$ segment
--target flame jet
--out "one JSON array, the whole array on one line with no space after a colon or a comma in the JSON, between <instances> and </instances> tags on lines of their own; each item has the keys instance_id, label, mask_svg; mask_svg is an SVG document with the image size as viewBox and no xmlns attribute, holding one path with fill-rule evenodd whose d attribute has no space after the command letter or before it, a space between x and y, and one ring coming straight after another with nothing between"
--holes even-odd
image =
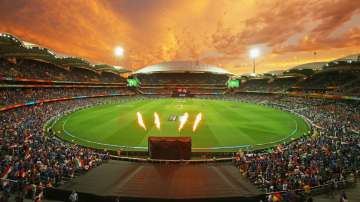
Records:
<instances>
[{"instance_id":1,"label":"flame jet","mask_svg":"<svg viewBox=\"0 0 360 202\"><path fill-rule=\"evenodd\" d=\"M157 112L154 112L154 123L156 127L156 128L160 130L160 127L161 125L159 116Z\"/></svg>"},{"instance_id":2,"label":"flame jet","mask_svg":"<svg viewBox=\"0 0 360 202\"><path fill-rule=\"evenodd\" d=\"M180 124L178 129L179 131L180 132L183 128L188 119L189 115L186 111L184 114L184 115L179 118Z\"/></svg>"},{"instance_id":3,"label":"flame jet","mask_svg":"<svg viewBox=\"0 0 360 202\"><path fill-rule=\"evenodd\" d=\"M202 113L200 113L202 112L198 113L195 120L193 126L193 130L192 128L193 132L195 132L197 128L199 123L201 122L202 118Z\"/></svg>"},{"instance_id":4,"label":"flame jet","mask_svg":"<svg viewBox=\"0 0 360 202\"><path fill-rule=\"evenodd\" d=\"M140 112L135 113L137 114L138 124L145 130L147 130L144 122L142 116Z\"/></svg>"}]
</instances>

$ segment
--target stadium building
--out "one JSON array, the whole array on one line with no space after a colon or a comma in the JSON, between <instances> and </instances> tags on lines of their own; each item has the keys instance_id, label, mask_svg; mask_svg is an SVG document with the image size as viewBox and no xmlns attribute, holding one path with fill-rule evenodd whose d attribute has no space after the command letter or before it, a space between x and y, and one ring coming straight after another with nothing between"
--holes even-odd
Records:
<instances>
[{"instance_id":1,"label":"stadium building","mask_svg":"<svg viewBox=\"0 0 360 202\"><path fill-rule=\"evenodd\" d=\"M67 201L70 194L75 190L80 201L264 201L270 199L274 201L286 201L288 197L304 197L338 187L344 188L354 185L360 168L360 55L352 55L332 61L305 64L285 70L253 75L236 75L220 67L195 61L174 61L151 65L134 71L106 64L94 64L81 58L62 55L5 33L0 35L0 176L4 198L21 194L24 198L41 197L57 201Z\"/></svg>"},{"instance_id":2,"label":"stadium building","mask_svg":"<svg viewBox=\"0 0 360 202\"><path fill-rule=\"evenodd\" d=\"M134 72L132 75L140 81L139 92L146 95L165 95L182 96L205 95L223 95L227 88L227 82L232 74L224 69L214 66L202 64L198 62L186 61L178 61L174 62L169 62L148 66Z\"/></svg>"}]
</instances>

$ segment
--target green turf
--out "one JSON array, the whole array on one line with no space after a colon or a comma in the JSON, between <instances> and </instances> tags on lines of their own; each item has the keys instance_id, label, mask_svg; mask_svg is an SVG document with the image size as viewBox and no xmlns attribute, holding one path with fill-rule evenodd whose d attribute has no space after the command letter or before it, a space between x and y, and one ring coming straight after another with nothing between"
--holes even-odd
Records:
<instances>
[{"instance_id":1,"label":"green turf","mask_svg":"<svg viewBox=\"0 0 360 202\"><path fill-rule=\"evenodd\" d=\"M197 148L206 148L249 145L265 144L271 142L267 146L275 144L275 142L288 137L293 138L299 137L309 130L307 123L302 119L290 113L253 104L229 101L215 100L189 99L176 99L169 98L165 99L154 99L136 100L115 104L108 104L78 111L63 117L53 125L54 131L57 131L59 137L68 141L72 141L81 145L97 148L103 148L114 150L118 148L117 146L147 147L147 140L148 136L191 136L193 151ZM170 115L181 115L185 112L189 112L189 119L184 128L179 134L178 130L179 121L167 121ZM200 112L203 114L203 119L195 133L192 132L192 127L196 114ZM138 126L137 121L136 112L141 112L147 127L146 131ZM153 122L153 113L156 112L160 115L161 123L161 130L156 129ZM239 150L236 148L232 149L226 148L225 151L234 151ZM202 149L206 151L217 151L219 150ZM144 150L140 148L134 150Z\"/></svg>"}]
</instances>

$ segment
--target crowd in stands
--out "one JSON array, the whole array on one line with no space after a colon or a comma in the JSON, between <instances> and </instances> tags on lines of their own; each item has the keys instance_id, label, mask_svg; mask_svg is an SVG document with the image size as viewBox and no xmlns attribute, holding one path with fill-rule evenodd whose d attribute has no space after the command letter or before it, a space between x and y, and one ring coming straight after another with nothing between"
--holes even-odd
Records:
<instances>
[{"instance_id":1,"label":"crowd in stands","mask_svg":"<svg viewBox=\"0 0 360 202\"><path fill-rule=\"evenodd\" d=\"M236 156L235 163L239 168L242 174L246 176L255 184L268 192L283 191L287 193L291 190L304 189L330 184L334 187L341 185L343 181L355 176L360 168L360 137L359 133L360 129L360 101L344 101L273 95L247 93L231 98L237 100L265 105L282 109L290 110L306 117L316 125L316 132L308 137L304 137L292 142L279 145L271 151L239 151ZM41 188L58 186L71 179L80 173L85 172L102 163L109 155L105 152L96 152L60 140L53 136L45 135L43 128L44 124L52 117L70 109L74 109L122 99L123 98L111 97L73 100L18 108L0 113L0 172L1 188L7 198L12 192L17 192L22 196L29 195L33 198L41 194ZM346 71L326 71L312 76L303 81L297 77L266 79L251 79L243 83L237 91L252 91L285 92L294 85L299 84L301 90L309 92L313 89L323 89L327 92L343 95L360 95L359 69ZM124 78L109 72L100 73L80 68L64 69L54 65L30 60L20 60L13 64L0 58L0 77L12 77L66 81L125 82ZM223 94L226 90L226 82L229 78L225 75L203 74L170 73L166 74L137 75L141 82L140 91L146 94L171 94L181 85L190 85L189 92L197 94ZM96 88L91 87L83 88L24 88L0 88L0 106L22 103L43 99L50 99L77 96L91 96L99 94L135 94L131 89L118 87Z\"/></svg>"},{"instance_id":2,"label":"crowd in stands","mask_svg":"<svg viewBox=\"0 0 360 202\"><path fill-rule=\"evenodd\" d=\"M340 88L347 83L355 80L360 79L360 70L359 68L356 68L352 69L334 69L324 70L313 75L309 77L305 80L301 82L298 83L297 86L301 87L305 90L308 89L310 90L315 89L325 89L329 91L331 91L334 89Z\"/></svg>"},{"instance_id":3,"label":"crowd in stands","mask_svg":"<svg viewBox=\"0 0 360 202\"><path fill-rule=\"evenodd\" d=\"M360 78L357 79L349 82L348 82L340 87L334 90L332 93L338 95L358 96L360 95Z\"/></svg>"},{"instance_id":4,"label":"crowd in stands","mask_svg":"<svg viewBox=\"0 0 360 202\"><path fill-rule=\"evenodd\" d=\"M0 58L0 77L4 77L34 79L48 80L59 81L65 81L88 82L95 82L118 83L125 82L124 78L116 74L109 72L98 72L83 68L68 68L68 69L51 64L32 60L17 60L16 63L10 62L4 59Z\"/></svg>"},{"instance_id":5,"label":"crowd in stands","mask_svg":"<svg viewBox=\"0 0 360 202\"><path fill-rule=\"evenodd\" d=\"M360 81L360 70L358 64L348 67L344 67L328 68L310 75L307 75L307 77L298 75L288 75L273 77L264 77L241 79L243 80L240 86L236 91L241 91L239 92L248 91L273 92L287 92L292 91L310 93L323 93L337 95L360 96L360 89L359 85Z\"/></svg>"},{"instance_id":6,"label":"crowd in stands","mask_svg":"<svg viewBox=\"0 0 360 202\"><path fill-rule=\"evenodd\" d=\"M199 85L206 85L225 86L228 79L228 75L222 75L207 73L155 73L148 75L144 74L140 74L136 76L140 79L142 85L174 85L185 84L192 85L190 84Z\"/></svg>"},{"instance_id":7,"label":"crowd in stands","mask_svg":"<svg viewBox=\"0 0 360 202\"><path fill-rule=\"evenodd\" d=\"M239 89L237 89L235 90L242 91L266 91L269 80L269 78L256 78L252 79L249 79L245 81L243 81L240 85Z\"/></svg>"},{"instance_id":8,"label":"crowd in stands","mask_svg":"<svg viewBox=\"0 0 360 202\"><path fill-rule=\"evenodd\" d=\"M118 97L110 98L94 98L75 100L19 108L0 113L0 151L0 176L1 185L0 187L4 194L4 200L9 197L11 193L17 193L22 197L28 196L34 198L42 194L42 189L48 187L56 187L84 172L88 171L100 164L109 157L107 152L95 152L90 149L86 149L60 140L54 136L45 134L44 125L49 119L68 110L99 104L106 102L117 102L124 98Z\"/></svg>"},{"instance_id":9,"label":"crowd in stands","mask_svg":"<svg viewBox=\"0 0 360 202\"><path fill-rule=\"evenodd\" d=\"M148 87L142 87L138 90L143 94L148 95L152 94L165 95L170 95L177 94L177 91L180 89L186 89L186 92L189 94L194 94L198 95L207 94L224 94L227 89L226 87L181 87L183 86L176 87L178 86L170 87L152 87L146 86Z\"/></svg>"},{"instance_id":10,"label":"crowd in stands","mask_svg":"<svg viewBox=\"0 0 360 202\"><path fill-rule=\"evenodd\" d=\"M196 95L207 94L224 94L227 89L226 83L229 78L227 75L220 75L208 73L153 73L155 74L148 75L138 74L137 77L141 83L139 90L142 94L151 95L149 94L167 95L171 95L175 92L180 89L185 89L192 94L198 94Z\"/></svg>"},{"instance_id":11,"label":"crowd in stands","mask_svg":"<svg viewBox=\"0 0 360 202\"><path fill-rule=\"evenodd\" d=\"M293 86L303 79L303 77L299 76L281 76L277 77L269 77L251 78L243 79L242 83L241 83L239 88L235 90L237 91L250 91L271 92L285 92L287 91Z\"/></svg>"},{"instance_id":12,"label":"crowd in stands","mask_svg":"<svg viewBox=\"0 0 360 202\"><path fill-rule=\"evenodd\" d=\"M265 91L272 92L285 92L291 87L303 79L302 77L294 76L281 76L283 77L278 77L273 79L264 86L266 87Z\"/></svg>"},{"instance_id":13,"label":"crowd in stands","mask_svg":"<svg viewBox=\"0 0 360 202\"><path fill-rule=\"evenodd\" d=\"M55 88L0 88L0 106L22 103L38 100L45 99L49 99L69 97L78 96L92 96L100 94L126 94L130 95L135 93L124 86L124 88L115 87L109 88L110 87L104 88L61 88L57 87Z\"/></svg>"},{"instance_id":14,"label":"crowd in stands","mask_svg":"<svg viewBox=\"0 0 360 202\"><path fill-rule=\"evenodd\" d=\"M304 137L287 144L281 144L271 151L241 151L236 155L235 163L239 168L242 174L248 177L252 182L268 192L285 191L300 189L307 189L326 184L333 184L339 187L343 181L353 177L360 168L360 137L352 131L360 131L360 106L358 101L344 101L317 99L297 97L248 93L229 98L247 102L256 103L293 111L310 119L317 128L317 133L308 137ZM88 171L108 158L108 154L86 149L60 140L53 136L45 135L43 128L44 124L52 117L70 109L94 105L106 102L114 102L123 98L94 98L74 100L19 108L0 113L0 131L0 172L2 180L2 189L7 197L12 192L18 192L22 196L36 197L41 193L41 188L58 186L71 179L82 172ZM73 89L74 92L65 90L61 93L52 94L52 90L34 91L33 95L39 98L69 95L92 93L103 93L103 91L94 89L91 93L86 89ZM23 92L18 95L10 94L26 101L26 95L22 97ZM112 93L113 88L108 91Z\"/></svg>"},{"instance_id":15,"label":"crowd in stands","mask_svg":"<svg viewBox=\"0 0 360 202\"><path fill-rule=\"evenodd\" d=\"M260 95L244 94L236 98L239 100L255 103L291 110L308 118L315 124L317 132L308 137L301 137L300 139L287 144L280 144L271 151L264 151L252 152L240 151L236 156L235 163L239 168L241 173L246 176L255 184L269 193L280 191L286 193L282 197L290 197L290 190L309 190L314 187L326 185L331 188L345 185L345 180L354 179L358 174L360 167L360 105L359 101L342 101L304 98L300 97Z\"/></svg>"}]
</instances>

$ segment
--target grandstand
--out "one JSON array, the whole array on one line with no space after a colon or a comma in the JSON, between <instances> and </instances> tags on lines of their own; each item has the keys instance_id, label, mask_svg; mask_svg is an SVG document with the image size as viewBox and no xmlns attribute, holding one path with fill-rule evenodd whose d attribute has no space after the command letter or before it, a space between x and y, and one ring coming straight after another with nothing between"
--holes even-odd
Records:
<instances>
[{"instance_id":1,"label":"grandstand","mask_svg":"<svg viewBox=\"0 0 360 202\"><path fill-rule=\"evenodd\" d=\"M79 192L81 201L113 201L118 198L124 201L155 201L162 199L249 201L257 201L274 196L285 198L290 193L301 195L310 187L314 192L329 189L335 183L339 188L353 185L360 168L360 76L359 55L353 55L328 62L304 64L284 71L269 72L261 75L251 76L247 75L237 76L222 68L193 61L173 61L147 66L134 72L107 64L92 64L84 59L59 55L50 50L21 40L9 34L0 34L0 153L1 191L6 195L27 194L28 199L43 192L48 199L64 201L73 189ZM178 137L192 137L191 159L164 160L150 159L147 138L151 135ZM153 120L154 112L160 113L161 128L156 128ZM130 86L123 73L130 73L129 80L133 79L140 82L138 86ZM148 127L140 128L140 119L134 119L136 112L143 113L143 121ZM228 80L239 80L240 86L231 89L227 86ZM183 129L177 126L184 119L186 112L190 117ZM195 126L196 119L200 120L198 130Z\"/></svg>"},{"instance_id":2,"label":"grandstand","mask_svg":"<svg viewBox=\"0 0 360 202\"><path fill-rule=\"evenodd\" d=\"M224 69L214 66L198 63L200 62L184 61L176 61L174 62L167 62L159 64L147 66L133 73L134 77L140 80L139 93L147 95L154 95L158 94L165 95L172 95L183 91L190 95L220 95L225 93L226 89L226 84L232 74Z\"/></svg>"},{"instance_id":3,"label":"grandstand","mask_svg":"<svg viewBox=\"0 0 360 202\"><path fill-rule=\"evenodd\" d=\"M359 96L359 91L358 87L360 71L359 70L359 64L355 55L352 55L344 58L351 58L354 60L349 60L341 59L329 62L322 62L310 63L297 66L277 74L267 73L255 77L249 76L244 76L237 78L242 82L239 88L234 91L239 92L249 92L253 91L271 93L284 93L288 92L309 93L318 93L334 95L338 95Z\"/></svg>"},{"instance_id":4,"label":"grandstand","mask_svg":"<svg viewBox=\"0 0 360 202\"><path fill-rule=\"evenodd\" d=\"M23 79L31 79L42 80L44 79L54 81L92 82L111 83L122 83L126 80L118 75L120 74L129 72L128 70L104 64L91 64L87 61L76 57L65 57L57 55L48 49L24 42L17 38L9 34L2 33L0 36L0 64L2 70L0 76L10 78L6 80Z\"/></svg>"}]
</instances>

